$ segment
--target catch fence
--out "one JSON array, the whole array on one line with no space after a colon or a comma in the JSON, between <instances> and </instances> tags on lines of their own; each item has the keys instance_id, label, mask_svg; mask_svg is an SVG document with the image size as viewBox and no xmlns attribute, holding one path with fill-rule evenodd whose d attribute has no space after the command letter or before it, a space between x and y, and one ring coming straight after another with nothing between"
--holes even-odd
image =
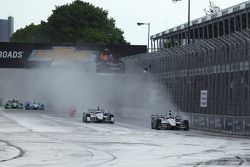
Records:
<instances>
[{"instance_id":1,"label":"catch fence","mask_svg":"<svg viewBox=\"0 0 250 167\"><path fill-rule=\"evenodd\" d=\"M168 94L171 95L172 101L184 112L189 116L193 127L208 129L218 129L216 122L222 122L221 131L235 131L250 132L250 91L249 86L250 70L250 30L248 29L242 31L214 39L201 40L197 41L193 44L159 50L151 53L139 54L121 58L125 65L127 73L143 73L163 86ZM196 117L198 117L198 125Z\"/></svg>"}]
</instances>

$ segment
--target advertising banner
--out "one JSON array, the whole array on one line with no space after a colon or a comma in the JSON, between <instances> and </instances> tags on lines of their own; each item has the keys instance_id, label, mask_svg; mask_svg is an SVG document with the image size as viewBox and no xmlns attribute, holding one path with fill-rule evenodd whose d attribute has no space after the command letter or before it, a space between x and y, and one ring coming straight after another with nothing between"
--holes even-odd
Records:
<instances>
[{"instance_id":1,"label":"advertising banner","mask_svg":"<svg viewBox=\"0 0 250 167\"><path fill-rule=\"evenodd\" d=\"M218 116L218 114L215 118L215 127L216 129L220 129L220 130L224 129L224 117L222 116Z\"/></svg>"},{"instance_id":2,"label":"advertising banner","mask_svg":"<svg viewBox=\"0 0 250 167\"><path fill-rule=\"evenodd\" d=\"M234 130L237 131L243 131L243 118L239 117L236 117L234 120Z\"/></svg>"},{"instance_id":3,"label":"advertising banner","mask_svg":"<svg viewBox=\"0 0 250 167\"><path fill-rule=\"evenodd\" d=\"M0 68L32 68L48 66L54 65L77 64L83 64L89 62L96 63L96 72L117 72L115 71L121 72L125 70L125 66L119 59L119 58L128 56L147 52L147 47L144 45L92 45L70 44L52 44L30 43L18 43L4 42L0 42Z\"/></svg>"},{"instance_id":4,"label":"advertising banner","mask_svg":"<svg viewBox=\"0 0 250 167\"><path fill-rule=\"evenodd\" d=\"M207 92L208 94L207 90L201 90L200 97L200 107L207 107Z\"/></svg>"},{"instance_id":5,"label":"advertising banner","mask_svg":"<svg viewBox=\"0 0 250 167\"><path fill-rule=\"evenodd\" d=\"M208 119L209 117L208 122L209 120L208 124L209 128L214 129L215 127L215 116L214 115L210 115L209 114Z\"/></svg>"},{"instance_id":6,"label":"advertising banner","mask_svg":"<svg viewBox=\"0 0 250 167\"><path fill-rule=\"evenodd\" d=\"M208 122L207 121L207 115L200 115L199 118L199 126L202 127L207 127Z\"/></svg>"},{"instance_id":7,"label":"advertising banner","mask_svg":"<svg viewBox=\"0 0 250 167\"><path fill-rule=\"evenodd\" d=\"M249 117L245 117L247 118L244 118L245 123L244 126L245 124L244 129L249 132L250 132L250 118Z\"/></svg>"},{"instance_id":8,"label":"advertising banner","mask_svg":"<svg viewBox=\"0 0 250 167\"><path fill-rule=\"evenodd\" d=\"M229 131L233 131L233 121L234 123L233 119L235 118L231 117L225 117L225 130Z\"/></svg>"}]
</instances>

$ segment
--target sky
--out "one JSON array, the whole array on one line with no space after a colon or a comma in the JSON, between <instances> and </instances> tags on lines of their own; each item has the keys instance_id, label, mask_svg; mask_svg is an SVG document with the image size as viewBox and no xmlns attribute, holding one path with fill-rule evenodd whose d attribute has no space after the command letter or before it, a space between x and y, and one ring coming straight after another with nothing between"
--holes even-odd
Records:
<instances>
[{"instance_id":1,"label":"sky","mask_svg":"<svg viewBox=\"0 0 250 167\"><path fill-rule=\"evenodd\" d=\"M187 22L188 17L187 13L188 0L183 0L175 3L170 0L83 0L108 11L110 17L114 18L116 21L116 27L117 27L124 31L125 40L129 42L133 45L147 45L148 33L148 26L137 26L137 22L150 23L150 36ZM73 0L0 0L0 19L7 19L8 16L14 16L14 31L32 23L39 24L41 20L47 21L47 19L52 13L56 6L60 6L75 1ZM205 15L203 9L209 7L209 0L191 0L191 20L194 19L199 18ZM214 0L212 1L222 9L232 6L247 0Z\"/></svg>"}]
</instances>

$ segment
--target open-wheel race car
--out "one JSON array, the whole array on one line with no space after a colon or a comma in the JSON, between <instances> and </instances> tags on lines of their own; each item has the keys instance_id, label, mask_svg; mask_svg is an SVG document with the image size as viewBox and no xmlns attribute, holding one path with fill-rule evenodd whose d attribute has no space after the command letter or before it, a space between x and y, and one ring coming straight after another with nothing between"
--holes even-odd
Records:
<instances>
[{"instance_id":1,"label":"open-wheel race car","mask_svg":"<svg viewBox=\"0 0 250 167\"><path fill-rule=\"evenodd\" d=\"M114 115L103 109L100 109L98 106L97 109L88 109L87 112L83 112L83 122L90 123L92 122L97 123L109 123L113 124L114 122Z\"/></svg>"},{"instance_id":2,"label":"open-wheel race car","mask_svg":"<svg viewBox=\"0 0 250 167\"><path fill-rule=\"evenodd\" d=\"M172 115L170 110L169 113L163 114L156 114L151 116L151 128L154 129L161 130L159 129L164 129L181 130L189 130L189 121L187 120L182 120L182 118L180 116Z\"/></svg>"},{"instance_id":3,"label":"open-wheel race car","mask_svg":"<svg viewBox=\"0 0 250 167\"><path fill-rule=\"evenodd\" d=\"M23 104L21 103L17 100L13 99L14 100L8 100L8 101L5 105L5 109L23 109Z\"/></svg>"},{"instance_id":4,"label":"open-wheel race car","mask_svg":"<svg viewBox=\"0 0 250 167\"><path fill-rule=\"evenodd\" d=\"M39 103L41 102L36 102L34 101L32 102L26 102L25 105L25 109L28 110L44 110L45 108L44 104Z\"/></svg>"}]
</instances>

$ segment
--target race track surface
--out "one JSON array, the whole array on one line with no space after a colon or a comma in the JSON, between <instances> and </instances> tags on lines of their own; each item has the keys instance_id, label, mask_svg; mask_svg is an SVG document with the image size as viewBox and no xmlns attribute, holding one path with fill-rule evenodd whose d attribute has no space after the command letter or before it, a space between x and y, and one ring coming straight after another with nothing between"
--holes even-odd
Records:
<instances>
[{"instance_id":1,"label":"race track surface","mask_svg":"<svg viewBox=\"0 0 250 167\"><path fill-rule=\"evenodd\" d=\"M182 166L185 167L190 166L195 167L210 166L208 167L221 166L229 167L232 166L250 166L250 140L246 139L222 137L202 134L196 131L168 131L164 130L160 131L148 129L150 128L131 124L126 121L113 124L82 123L80 117L72 118L55 115L36 111L8 111L0 110L0 121L1 125L0 132L0 166L7 167L104 167L178 167Z\"/></svg>"}]
</instances>

